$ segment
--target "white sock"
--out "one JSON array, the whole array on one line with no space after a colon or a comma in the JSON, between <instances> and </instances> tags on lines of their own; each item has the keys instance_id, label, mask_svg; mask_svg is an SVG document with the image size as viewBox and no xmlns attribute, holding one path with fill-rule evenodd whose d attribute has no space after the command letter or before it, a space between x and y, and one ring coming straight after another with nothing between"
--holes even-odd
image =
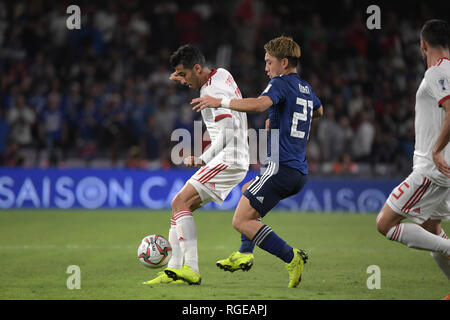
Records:
<instances>
[{"instance_id":1,"label":"white sock","mask_svg":"<svg viewBox=\"0 0 450 320\"><path fill-rule=\"evenodd\" d=\"M184 253L184 264L189 266L193 270L199 274L198 260L197 243L197 237L196 226L193 219L192 212L186 210L184 211L180 211L173 215L174 221L175 219L179 243Z\"/></svg>"},{"instance_id":2,"label":"white sock","mask_svg":"<svg viewBox=\"0 0 450 320\"><path fill-rule=\"evenodd\" d=\"M401 242L409 247L426 250L442 253L446 255L450 255L450 239L445 239L429 232L420 226L416 224L412 223L401 223L396 226L391 228L386 235L387 238L391 240Z\"/></svg>"},{"instance_id":3,"label":"white sock","mask_svg":"<svg viewBox=\"0 0 450 320\"><path fill-rule=\"evenodd\" d=\"M433 257L435 261L450 281L450 260L449 256L438 252L431 252L431 256ZM441 238L448 239L448 238L443 229L439 235Z\"/></svg>"},{"instance_id":4,"label":"white sock","mask_svg":"<svg viewBox=\"0 0 450 320\"><path fill-rule=\"evenodd\" d=\"M171 226L169 230L169 239L168 239L171 245L172 249L172 256L168 264L168 268L178 269L182 267L183 263L183 252L180 246L176 229L176 224L174 219L172 217L171 222Z\"/></svg>"}]
</instances>

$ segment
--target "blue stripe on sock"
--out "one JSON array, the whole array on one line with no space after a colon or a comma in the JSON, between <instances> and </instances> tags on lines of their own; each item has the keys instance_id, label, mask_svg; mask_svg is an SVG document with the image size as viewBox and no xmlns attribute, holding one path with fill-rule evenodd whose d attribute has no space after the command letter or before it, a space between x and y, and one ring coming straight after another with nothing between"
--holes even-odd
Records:
<instances>
[{"instance_id":1,"label":"blue stripe on sock","mask_svg":"<svg viewBox=\"0 0 450 320\"><path fill-rule=\"evenodd\" d=\"M258 246L262 249L278 257L285 262L288 263L292 261L294 255L292 247L287 244L284 240L279 237L271 230L264 238L259 240Z\"/></svg>"}]
</instances>

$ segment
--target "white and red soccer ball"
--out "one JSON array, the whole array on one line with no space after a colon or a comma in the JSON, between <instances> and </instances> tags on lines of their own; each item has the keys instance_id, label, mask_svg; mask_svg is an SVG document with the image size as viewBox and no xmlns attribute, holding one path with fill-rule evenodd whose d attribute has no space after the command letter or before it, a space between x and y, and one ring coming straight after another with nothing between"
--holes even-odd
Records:
<instances>
[{"instance_id":1,"label":"white and red soccer ball","mask_svg":"<svg viewBox=\"0 0 450 320\"><path fill-rule=\"evenodd\" d=\"M144 265L148 267L155 268L166 266L172 255L172 249L170 244L168 240L162 236L158 234L153 234L143 238L138 248L137 253L139 261Z\"/></svg>"}]
</instances>

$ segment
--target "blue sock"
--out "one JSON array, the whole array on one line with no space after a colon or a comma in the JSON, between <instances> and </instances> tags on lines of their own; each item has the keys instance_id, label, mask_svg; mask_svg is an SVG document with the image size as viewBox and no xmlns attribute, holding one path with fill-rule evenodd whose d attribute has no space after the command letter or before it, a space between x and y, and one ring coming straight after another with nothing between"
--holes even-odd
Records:
<instances>
[{"instance_id":1,"label":"blue sock","mask_svg":"<svg viewBox=\"0 0 450 320\"><path fill-rule=\"evenodd\" d=\"M294 256L293 248L287 244L284 240L277 236L269 226L263 225L260 230L256 233L252 241L262 249L278 257L282 260L287 263L291 262Z\"/></svg>"},{"instance_id":2,"label":"blue sock","mask_svg":"<svg viewBox=\"0 0 450 320\"><path fill-rule=\"evenodd\" d=\"M254 242L247 238L245 235L241 234L241 247L239 248L239 252L242 253L253 253L254 248L255 246Z\"/></svg>"}]
</instances>

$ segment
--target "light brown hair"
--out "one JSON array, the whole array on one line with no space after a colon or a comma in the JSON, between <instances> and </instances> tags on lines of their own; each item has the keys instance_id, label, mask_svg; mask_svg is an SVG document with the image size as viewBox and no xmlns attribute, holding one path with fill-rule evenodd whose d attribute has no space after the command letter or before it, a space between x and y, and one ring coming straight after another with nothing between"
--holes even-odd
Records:
<instances>
[{"instance_id":1,"label":"light brown hair","mask_svg":"<svg viewBox=\"0 0 450 320\"><path fill-rule=\"evenodd\" d=\"M264 45L265 51L272 56L276 57L279 61L284 58L287 58L289 62L289 66L294 67L298 66L299 59L301 55L301 50L299 45L290 37L282 36L271 40Z\"/></svg>"}]
</instances>

